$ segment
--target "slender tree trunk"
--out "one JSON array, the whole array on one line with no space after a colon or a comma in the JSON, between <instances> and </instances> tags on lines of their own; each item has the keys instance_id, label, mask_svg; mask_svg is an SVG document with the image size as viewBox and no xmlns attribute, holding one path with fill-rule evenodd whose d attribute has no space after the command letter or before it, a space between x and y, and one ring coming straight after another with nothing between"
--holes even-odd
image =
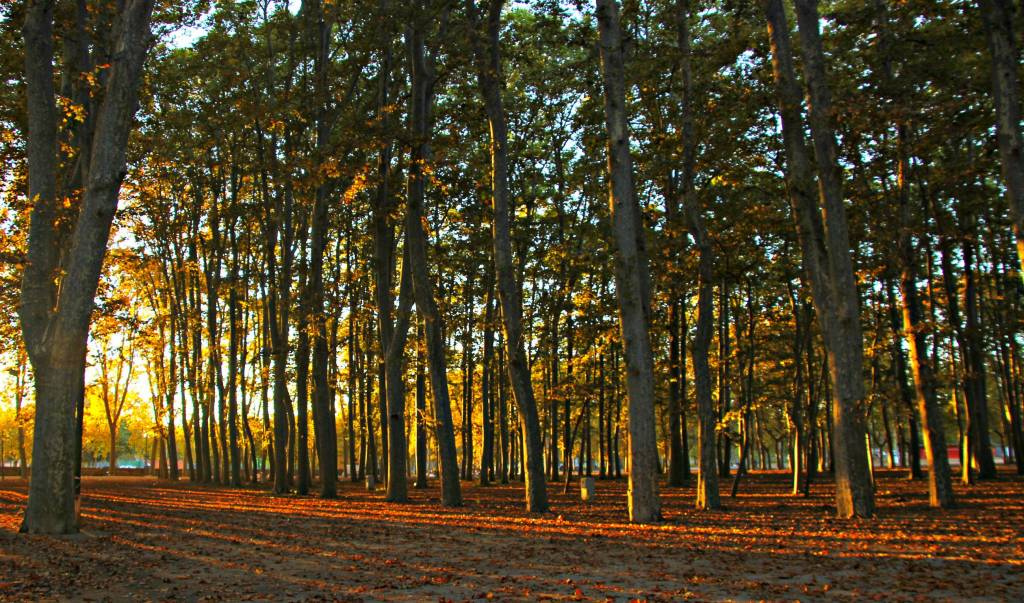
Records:
<instances>
[{"instance_id":1,"label":"slender tree trunk","mask_svg":"<svg viewBox=\"0 0 1024 603\"><path fill-rule=\"evenodd\" d=\"M274 483L273 492L279 494L289 491L291 478L289 446L294 442L289 436L291 402L288 395L287 370L289 346L289 313L291 302L290 288L291 284L292 244L292 221L293 201L291 192L286 190L284 194L284 204L281 218L282 224L281 246L283 257L277 282L272 285L276 290L277 311L272 310L271 317L273 321L270 328L274 358L273 373L274 380L273 399ZM272 304L276 298L272 297Z\"/></svg>"},{"instance_id":2,"label":"slender tree trunk","mask_svg":"<svg viewBox=\"0 0 1024 603\"><path fill-rule=\"evenodd\" d=\"M505 359L505 351L506 347L503 343L503 335L499 332L497 369L495 373L498 379L498 412L500 443L500 481L503 485L508 483L510 476L510 450L509 413L507 402L507 396L506 375L508 375ZM540 469L543 473L543 465Z\"/></svg>"},{"instance_id":3,"label":"slender tree trunk","mask_svg":"<svg viewBox=\"0 0 1024 603\"><path fill-rule=\"evenodd\" d=\"M942 417L936 394L934 369L927 351L926 326L923 321L921 302L917 288L917 261L912 239L912 228L907 179L909 168L909 159L906 152L906 124L897 124L897 190L900 215L900 230L898 248L901 267L900 278L904 337L908 346L915 387L918 413L922 423L926 456L929 466L928 480L930 506L948 508L954 506L954 499L946 449Z\"/></svg>"},{"instance_id":4,"label":"slender tree trunk","mask_svg":"<svg viewBox=\"0 0 1024 603\"><path fill-rule=\"evenodd\" d=\"M486 47L478 34L473 36L474 49L478 71L478 81L485 103L490 129L490 144L493 205L492 238L498 296L501 310L508 374L526 445L525 456L526 504L528 512L541 513L548 510L540 420L526 358L523 334L521 291L514 272L511 238L511 222L512 210L508 184L508 139L506 117L501 96L504 83L501 68L499 38L503 0L488 0L486 30ZM475 1L467 0L467 11L471 16L475 31L478 30Z\"/></svg>"},{"instance_id":5,"label":"slender tree trunk","mask_svg":"<svg viewBox=\"0 0 1024 603\"><path fill-rule=\"evenodd\" d=\"M349 471L351 482L358 482L361 464L357 467L355 418L358 411L357 371L356 332L356 315L358 303L358 293L352 276L354 272L351 246L353 236L350 231L347 246L348 288L350 305L348 319L347 347L348 355L348 375L347 412Z\"/></svg>"},{"instance_id":6,"label":"slender tree trunk","mask_svg":"<svg viewBox=\"0 0 1024 603\"><path fill-rule=\"evenodd\" d=\"M304 223L300 228L300 235L298 243L301 249L298 267L298 285L300 301L296 323L297 341L294 353L296 402L296 437L297 467L296 492L300 495L308 495L311 479L311 472L309 454L309 421L308 417L309 397L310 342L309 337L309 303L308 277L309 267L306 227Z\"/></svg>"},{"instance_id":7,"label":"slender tree trunk","mask_svg":"<svg viewBox=\"0 0 1024 603\"><path fill-rule=\"evenodd\" d=\"M964 291L965 329L967 348L963 352L966 362L966 371L965 388L970 388L974 395L967 397L969 424L968 430L971 454L977 465L978 477L982 479L996 478L996 471L989 432L986 376L984 344L982 340L978 295L974 265L976 250L974 241L966 238L962 244L962 252L965 284ZM969 224L970 231L976 230L973 217L968 216L963 221Z\"/></svg>"},{"instance_id":8,"label":"slender tree trunk","mask_svg":"<svg viewBox=\"0 0 1024 603\"><path fill-rule=\"evenodd\" d=\"M424 227L424 202L425 190L424 163L430 159L430 137L432 126L433 87L436 82L432 57L426 58L423 27L424 15L423 10L417 10L407 34L410 57L412 84L410 119L412 133L415 138L409 170L406 221L406 241L417 309L424 321L428 363L435 414L435 433L440 453L442 501L445 506L462 506L462 497L448 383L443 318L437 306L433 284L428 270L427 237Z\"/></svg>"},{"instance_id":9,"label":"slender tree trunk","mask_svg":"<svg viewBox=\"0 0 1024 603\"><path fill-rule=\"evenodd\" d=\"M426 404L426 382L424 344L424 337L422 321L417 321L416 354L416 446L417 474L415 487L419 489L428 487L428 450L426 416L427 411Z\"/></svg>"},{"instance_id":10,"label":"slender tree trunk","mask_svg":"<svg viewBox=\"0 0 1024 603\"><path fill-rule=\"evenodd\" d=\"M493 410L494 404L492 370L494 362L493 353L493 346L494 332L492 324L493 318L493 284L488 284L487 289L487 296L485 302L482 369L481 379L482 415L482 432L483 437L481 462L480 483L483 486L489 485L493 477L494 455L494 415Z\"/></svg>"},{"instance_id":11,"label":"slender tree trunk","mask_svg":"<svg viewBox=\"0 0 1024 603\"><path fill-rule=\"evenodd\" d=\"M728 415L731 410L731 376L730 367L731 359L730 310L730 283L722 277L719 287L718 346L719 371L718 386L718 407L717 420L724 425L718 436L718 466L719 476L723 478L729 477L731 473L731 453L733 445L729 424Z\"/></svg>"},{"instance_id":12,"label":"slender tree trunk","mask_svg":"<svg viewBox=\"0 0 1024 603\"><path fill-rule=\"evenodd\" d=\"M899 390L901 403L908 417L909 429L909 441L910 479L919 479L923 477L920 460L917 421L914 407L912 390L908 381L906 356L900 341L900 336L902 332L900 318L900 310L897 306L892 283L887 281L886 285L888 300L890 324L892 332L892 350L894 376Z\"/></svg>"},{"instance_id":13,"label":"slender tree trunk","mask_svg":"<svg viewBox=\"0 0 1024 603\"><path fill-rule=\"evenodd\" d=\"M1021 114L1018 77L1019 55L1013 25L1013 14L1019 9L1012 0L980 0L992 61L992 94L996 110L996 132L1001 162L1003 180L1005 185L1022 277L1024 277L1024 140L1020 127Z\"/></svg>"}]
</instances>

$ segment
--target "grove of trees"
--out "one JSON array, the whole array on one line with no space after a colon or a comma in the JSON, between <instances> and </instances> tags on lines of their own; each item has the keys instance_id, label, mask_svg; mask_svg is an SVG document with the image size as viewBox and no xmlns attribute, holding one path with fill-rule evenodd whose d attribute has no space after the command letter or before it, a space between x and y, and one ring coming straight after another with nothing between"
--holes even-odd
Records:
<instances>
[{"instance_id":1,"label":"grove of trees","mask_svg":"<svg viewBox=\"0 0 1024 603\"><path fill-rule=\"evenodd\" d=\"M443 506L463 505L463 481L523 482L526 510L547 512L549 489L576 476L628 479L628 519L645 524L662 519L661 492L697 481L696 506L713 511L751 469L791 471L793 495L807 494L812 481L833 479L839 517L874 515L873 466L904 467L937 508L954 506L952 482L995 478L999 457L1023 473L1024 164L1020 123L1020 8L1009 0L595 0L462 0L161 2L27 1L0 7L5 47L0 112L0 293L11 314L0 328L6 370L0 427L32 477L23 531L73 533L85 427L101 411L111 471L116 469L121 417L145 417L156 444L148 453L167 478L338 497L338 479L384 484L386 501L398 504L436 478ZM959 450L956 476L946 454Z\"/></svg>"}]
</instances>

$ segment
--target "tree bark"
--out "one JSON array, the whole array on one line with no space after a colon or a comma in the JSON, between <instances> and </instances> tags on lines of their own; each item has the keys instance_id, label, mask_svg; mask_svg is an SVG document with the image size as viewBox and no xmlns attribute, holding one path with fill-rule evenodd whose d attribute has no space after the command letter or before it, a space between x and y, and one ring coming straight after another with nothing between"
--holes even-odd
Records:
<instances>
[{"instance_id":1,"label":"tree bark","mask_svg":"<svg viewBox=\"0 0 1024 603\"><path fill-rule=\"evenodd\" d=\"M534 513L546 512L548 508L540 420L526 357L523 333L521 291L515 275L511 239L511 222L512 212L508 181L508 137L506 116L501 95L504 83L501 67L499 34L504 0L488 0L486 28L486 49L480 37L475 0L467 0L466 5L474 30L473 43L478 72L478 82L484 100L490 128L491 177L493 201L492 238L497 291L501 312L509 381L525 438L525 490L527 511Z\"/></svg>"},{"instance_id":2,"label":"tree bark","mask_svg":"<svg viewBox=\"0 0 1024 603\"><path fill-rule=\"evenodd\" d=\"M410 55L412 85L410 123L414 141L409 170L406 221L406 243L417 309L424 321L430 382L433 395L435 419L435 433L440 453L442 502L446 506L462 506L462 496L448 383L443 318L437 306L427 258L427 236L425 230L424 202L425 190L424 164L430 157L430 135L432 128L433 87L436 82L432 57L426 58L423 27L424 13L420 6L406 34Z\"/></svg>"},{"instance_id":3,"label":"tree bark","mask_svg":"<svg viewBox=\"0 0 1024 603\"><path fill-rule=\"evenodd\" d=\"M870 517L874 511L874 495L864 441L863 401L865 396L862 371L863 342L859 319L859 300L854 277L835 141L831 123L831 101L826 82L815 0L797 0L805 72L809 93L809 115L819 176L819 192L827 218L823 222L822 209L814 195L814 177L806 144L801 109L802 95L794 73L788 27L781 0L764 0L787 161L786 178L792 208L803 253L803 261L811 286L813 300L829 358L833 396L831 417L837 512L840 517Z\"/></svg>"},{"instance_id":4,"label":"tree bark","mask_svg":"<svg viewBox=\"0 0 1024 603\"><path fill-rule=\"evenodd\" d=\"M328 210L329 182L319 182L312 212L309 278L307 285L307 298L312 340L312 401L320 479L320 497L329 499L337 496L337 437L335 415L328 374L330 357L328 346L328 328L324 306L323 263L329 228ZM327 115L328 91L327 85L328 49L331 26L325 20L322 2L315 0L313 4L313 20L311 37L315 43L314 62L316 97L316 151L318 161L325 161L329 149L330 125Z\"/></svg>"},{"instance_id":5,"label":"tree bark","mask_svg":"<svg viewBox=\"0 0 1024 603\"><path fill-rule=\"evenodd\" d=\"M493 346L494 334L493 323L494 293L493 280L488 278L489 283L486 288L483 342L483 350L481 384L481 395L483 407L482 418L482 433L483 437L481 459L480 485L488 486L493 478L494 456L494 422L493 369Z\"/></svg>"},{"instance_id":6,"label":"tree bark","mask_svg":"<svg viewBox=\"0 0 1024 603\"><path fill-rule=\"evenodd\" d=\"M629 519L634 522L646 523L661 520L657 475L658 461L654 414L653 362L650 338L650 285L647 254L644 241L644 227L633 180L633 167L630 152L625 86L624 46L617 3L613 0L597 0L596 7L598 25L608 146L609 199L615 244L614 268L620 315L620 331L624 346L627 370L626 379L629 398L630 464L628 495Z\"/></svg>"},{"instance_id":7,"label":"tree bark","mask_svg":"<svg viewBox=\"0 0 1024 603\"><path fill-rule=\"evenodd\" d=\"M996 133L1004 183L1006 188L1021 275L1024 279L1024 141L1020 125L1021 115L1018 78L1019 56L1013 25L1013 14L1017 9L1011 0L980 0L992 62L992 93L996 111Z\"/></svg>"},{"instance_id":8,"label":"tree bark","mask_svg":"<svg viewBox=\"0 0 1024 603\"><path fill-rule=\"evenodd\" d=\"M126 164L127 141L137 103L137 91L150 41L151 0L137 0L124 3L113 30L114 50L88 156L88 175L84 178L81 208L62 264L55 219L59 208L56 188L58 115L53 83L53 1L27 2L23 27L28 124L26 149L28 166L28 197L33 205L19 310L23 335L35 375L36 417L33 438L33 468L22 532L60 534L77 532L78 526L74 511L75 405L84 394L85 355L91 314ZM63 273L59 289L55 281L58 271Z\"/></svg>"}]
</instances>

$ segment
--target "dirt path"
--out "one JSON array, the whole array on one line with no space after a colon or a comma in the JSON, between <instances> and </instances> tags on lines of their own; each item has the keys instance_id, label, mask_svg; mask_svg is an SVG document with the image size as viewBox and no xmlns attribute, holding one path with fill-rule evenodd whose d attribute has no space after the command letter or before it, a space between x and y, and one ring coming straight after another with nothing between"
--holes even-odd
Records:
<instances>
[{"instance_id":1,"label":"dirt path","mask_svg":"<svg viewBox=\"0 0 1024 603\"><path fill-rule=\"evenodd\" d=\"M599 500L586 506L558 493L553 498L553 514L537 518L521 512L521 486L480 488L464 483L467 507L451 510L440 507L436 489L415 492L409 505L386 505L379 496L346 484L335 502L309 497L275 497L258 490L232 490L161 482L143 478L85 478L82 535L56 538L16 535L25 496L24 482L0 481L0 600L186 601L289 600L413 601L436 600L747 600L1024 601L1024 481L1010 477L959 491L961 507L950 512L933 511L925 505L924 486L882 472L879 483L880 518L869 521L835 520L826 485L820 485L808 500L786 496L785 475L756 475L724 512L705 514L690 509L693 489L664 491L665 523L645 528L625 524L624 483L599 482Z\"/></svg>"}]
</instances>

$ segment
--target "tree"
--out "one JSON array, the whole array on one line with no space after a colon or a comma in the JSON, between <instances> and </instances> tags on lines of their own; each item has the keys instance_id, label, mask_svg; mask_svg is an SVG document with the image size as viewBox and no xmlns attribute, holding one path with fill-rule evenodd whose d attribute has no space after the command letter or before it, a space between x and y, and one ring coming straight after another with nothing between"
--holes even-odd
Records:
<instances>
[{"instance_id":1,"label":"tree","mask_svg":"<svg viewBox=\"0 0 1024 603\"><path fill-rule=\"evenodd\" d=\"M54 2L42 0L28 3L23 30L26 60L25 74L28 118L27 156L29 172L28 196L34 202L19 311L23 335L35 375L36 417L33 439L33 473L22 531L34 533L60 534L77 532L72 477L75 408L84 394L84 367L89 324L109 235L125 170L127 141L137 103L137 92L150 39L150 18L154 3L149 0L126 1L116 15L111 47L115 50L110 59L102 101L86 110L91 117L76 134L79 175L67 175L82 188L80 208L70 238L58 231L58 219L63 197L73 195L74 186L62 191L57 152L59 122L53 81L54 33ZM84 5L79 5L77 38L81 47L76 55L91 72L88 41L84 34ZM59 289L55 280L61 273Z\"/></svg>"},{"instance_id":2,"label":"tree","mask_svg":"<svg viewBox=\"0 0 1024 603\"><path fill-rule=\"evenodd\" d=\"M436 423L435 430L440 456L442 487L442 501L447 506L462 506L462 498L449 394L443 317L439 311L428 268L426 227L424 214L425 164L431 157L430 142L433 120L434 88L437 82L434 54L427 54L425 46L427 14L423 0L414 0L410 26L406 33L411 67L410 130L414 141L410 160L405 229L407 251L416 305L425 325L426 350ZM444 24L448 19L446 14L440 21Z\"/></svg>"},{"instance_id":3,"label":"tree","mask_svg":"<svg viewBox=\"0 0 1024 603\"><path fill-rule=\"evenodd\" d=\"M1014 34L1013 17L1016 7L1008 0L981 0L980 5L984 18L992 64L992 94L996 109L996 133L1007 199L1012 218L1012 226L1015 237L1022 278L1024 278L1024 138L1022 138L1020 122L1021 117L1018 74L1019 54Z\"/></svg>"},{"instance_id":4,"label":"tree","mask_svg":"<svg viewBox=\"0 0 1024 603\"><path fill-rule=\"evenodd\" d=\"M787 162L786 176L790 199L803 253L804 266L810 283L818 320L829 356L834 399L832 412L837 512L842 517L858 516L869 517L873 514L874 498L867 458L864 448L864 427L861 415L864 392L862 369L863 343L859 320L858 297L853 271L834 135L829 121L831 100L825 77L822 49L816 20L809 17L817 12L813 0L798 0L804 68L809 94L809 112L820 194L826 217L823 222L822 207L813 194L814 178L806 146L801 108L801 95L793 69L788 27L781 0L765 0L764 7L767 18Z\"/></svg>"},{"instance_id":5,"label":"tree","mask_svg":"<svg viewBox=\"0 0 1024 603\"><path fill-rule=\"evenodd\" d=\"M630 459L629 490L629 516L631 521L645 523L658 521L661 517L657 478L657 454L654 419L653 363L650 336L650 287L643 221L635 190L625 99L625 73L623 42L618 6L615 0L598 0L596 6L599 28L608 148L609 194L615 243L614 268L620 315L620 328L627 368L626 377L629 400Z\"/></svg>"},{"instance_id":6,"label":"tree","mask_svg":"<svg viewBox=\"0 0 1024 603\"><path fill-rule=\"evenodd\" d=\"M473 45L477 68L479 85L486 109L490 131L491 176L493 207L492 230L494 263L508 365L508 374L525 439L526 502L528 511L536 513L546 512L548 508L543 461L543 449L537 406L527 364L523 338L521 290L514 271L511 237L511 211L508 181L508 133L502 94L504 84L501 65L499 31L504 0L488 0L486 17L486 38L482 39L475 0L467 0L466 8L473 31Z\"/></svg>"}]
</instances>

